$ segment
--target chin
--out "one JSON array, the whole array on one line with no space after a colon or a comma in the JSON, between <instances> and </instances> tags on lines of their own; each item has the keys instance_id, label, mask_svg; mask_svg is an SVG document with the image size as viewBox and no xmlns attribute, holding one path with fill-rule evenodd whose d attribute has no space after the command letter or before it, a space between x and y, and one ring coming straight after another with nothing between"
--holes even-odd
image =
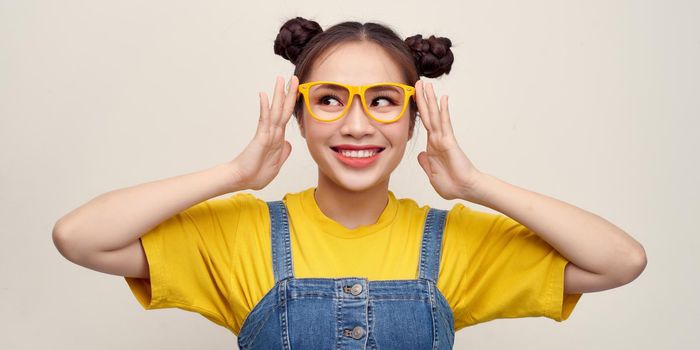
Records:
<instances>
[{"instance_id":1,"label":"chin","mask_svg":"<svg viewBox=\"0 0 700 350\"><path fill-rule=\"evenodd\" d=\"M321 170L321 176L326 177L327 183L331 183L338 187L351 192L360 192L372 189L373 188L384 183L382 176L377 169L369 170L364 170L358 173L356 170L345 168L339 168L343 165L333 164L331 171L327 171Z\"/></svg>"},{"instance_id":2,"label":"chin","mask_svg":"<svg viewBox=\"0 0 700 350\"><path fill-rule=\"evenodd\" d=\"M360 180L348 179L348 177L340 176L340 178L332 179L337 185L349 191L354 192L361 192L369 190L383 182L378 179L372 178L366 176Z\"/></svg>"}]
</instances>

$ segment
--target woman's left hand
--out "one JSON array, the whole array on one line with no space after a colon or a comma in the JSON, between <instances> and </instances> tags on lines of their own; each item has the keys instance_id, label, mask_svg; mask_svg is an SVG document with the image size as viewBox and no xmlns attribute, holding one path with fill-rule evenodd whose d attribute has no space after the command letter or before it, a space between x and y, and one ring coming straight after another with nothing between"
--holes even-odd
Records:
<instances>
[{"instance_id":1,"label":"woman's left hand","mask_svg":"<svg viewBox=\"0 0 700 350\"><path fill-rule=\"evenodd\" d=\"M470 201L481 173L472 163L458 145L450 121L447 95L442 96L439 108L437 103L437 99L431 83L424 84L420 79L415 86L416 102L421 120L428 133L427 144L427 149L418 155L418 162L428 176L431 184L441 197L449 200L458 198Z\"/></svg>"}]
</instances>

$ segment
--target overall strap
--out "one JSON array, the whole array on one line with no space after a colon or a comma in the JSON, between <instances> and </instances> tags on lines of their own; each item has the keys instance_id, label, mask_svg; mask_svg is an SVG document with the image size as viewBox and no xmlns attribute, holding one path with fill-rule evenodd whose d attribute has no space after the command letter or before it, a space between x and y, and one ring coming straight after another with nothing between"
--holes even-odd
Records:
<instances>
[{"instance_id":1,"label":"overall strap","mask_svg":"<svg viewBox=\"0 0 700 350\"><path fill-rule=\"evenodd\" d=\"M284 202L280 201L275 201L265 202L268 206L270 219L271 245L272 259L275 283L283 279L293 277L293 269L290 242L289 228L287 212Z\"/></svg>"},{"instance_id":2,"label":"overall strap","mask_svg":"<svg viewBox=\"0 0 700 350\"><path fill-rule=\"evenodd\" d=\"M440 262L442 238L444 229L447 211L433 208L430 208L425 221L421 246L419 269L419 277L427 279L437 284Z\"/></svg>"}]
</instances>

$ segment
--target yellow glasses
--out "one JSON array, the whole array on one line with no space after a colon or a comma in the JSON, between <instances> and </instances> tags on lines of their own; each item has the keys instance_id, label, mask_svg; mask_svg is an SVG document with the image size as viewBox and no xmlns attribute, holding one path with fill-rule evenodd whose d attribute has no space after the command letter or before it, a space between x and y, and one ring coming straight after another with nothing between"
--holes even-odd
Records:
<instances>
[{"instance_id":1,"label":"yellow glasses","mask_svg":"<svg viewBox=\"0 0 700 350\"><path fill-rule=\"evenodd\" d=\"M408 106L410 97L415 95L415 89L411 86L399 83L389 82L374 83L369 85L353 86L337 82L327 81L314 81L299 85L298 92L302 94L308 110L314 119L324 122L331 122L342 118L348 111L353 99L356 94L360 96L363 108L367 115L378 122L385 123L391 123L400 119Z\"/></svg>"}]
</instances>

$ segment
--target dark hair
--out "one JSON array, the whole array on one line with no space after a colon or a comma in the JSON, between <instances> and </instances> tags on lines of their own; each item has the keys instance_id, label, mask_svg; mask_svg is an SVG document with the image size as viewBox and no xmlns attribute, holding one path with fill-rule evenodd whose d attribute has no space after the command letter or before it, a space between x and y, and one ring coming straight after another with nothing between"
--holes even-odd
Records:
<instances>
[{"instance_id":1,"label":"dark hair","mask_svg":"<svg viewBox=\"0 0 700 350\"><path fill-rule=\"evenodd\" d=\"M393 58L404 74L405 83L412 86L417 82L420 76L435 78L445 74L449 74L454 58L451 49L452 43L448 38L431 36L426 40L419 34L407 38L403 40L390 28L381 24L370 22L363 23L352 21L339 23L323 31L317 22L300 17L296 17L283 24L274 42L274 52L296 65L294 73L298 78L300 83L305 82L316 59L328 49L346 42L367 41L379 44ZM417 107L412 99L408 113L411 116L409 130L413 129L417 115ZM294 109L295 118L300 123L303 109L303 102L300 98Z\"/></svg>"}]
</instances>

